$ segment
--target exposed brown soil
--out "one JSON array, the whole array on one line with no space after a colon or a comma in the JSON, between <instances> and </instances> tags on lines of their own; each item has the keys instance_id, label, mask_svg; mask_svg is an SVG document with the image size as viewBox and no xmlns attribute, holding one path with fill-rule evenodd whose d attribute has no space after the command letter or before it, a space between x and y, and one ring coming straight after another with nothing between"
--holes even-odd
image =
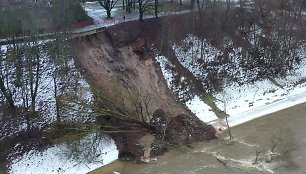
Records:
<instances>
[{"instance_id":1,"label":"exposed brown soil","mask_svg":"<svg viewBox=\"0 0 306 174\"><path fill-rule=\"evenodd\" d=\"M78 52L76 58L85 75L89 78L92 85L101 92L107 96L107 98L114 102L119 106L125 105L127 107L132 104L127 100L135 95L147 96L151 98L150 105L150 113L153 113L157 109L162 109L175 115L179 113L189 113L181 104L175 101L171 93L165 84L158 66L155 61L155 54L152 50L150 39L151 34L147 37L141 33L137 34L137 30L131 31L127 30L129 24L121 26L122 28L116 27L110 27L100 34L92 37L88 37L79 39L76 49ZM144 25L144 23L138 23L133 27L140 29L138 25ZM150 31L141 30L145 32L155 34ZM125 97L126 101L123 101ZM150 30L149 26L147 29Z\"/></svg>"},{"instance_id":2,"label":"exposed brown soil","mask_svg":"<svg viewBox=\"0 0 306 174\"><path fill-rule=\"evenodd\" d=\"M177 102L168 88L162 75L160 68L156 62L155 58L163 46L170 43L162 43L184 38L189 31L191 15L181 15L177 16L171 16L158 19L150 19L143 22L134 21L125 23L107 28L99 34L76 39L74 45L75 55L75 59L79 68L87 78L93 89L101 93L115 104L134 113L135 97L137 102L142 101L149 96L150 99L148 111L144 121L149 124L155 110L162 110L164 114L156 116L166 119L162 122L155 124L155 130L143 130L137 133L128 133L130 132L112 134L119 151L119 157L139 161L146 150L144 146L140 145L138 141L148 132L157 135L155 141L163 141L164 135L167 139L168 143L180 145L216 138L214 129L202 122L186 109L181 103ZM161 126L164 122L168 123L172 123L163 136L159 135ZM159 154L164 151L164 147L155 148L159 145L153 144L151 148L155 150L154 154ZM179 142L173 141L180 135ZM172 29L175 29L175 33L170 33ZM118 126L119 122L112 122ZM182 130L175 134L177 129ZM132 113L130 117L136 117Z\"/></svg>"}]
</instances>

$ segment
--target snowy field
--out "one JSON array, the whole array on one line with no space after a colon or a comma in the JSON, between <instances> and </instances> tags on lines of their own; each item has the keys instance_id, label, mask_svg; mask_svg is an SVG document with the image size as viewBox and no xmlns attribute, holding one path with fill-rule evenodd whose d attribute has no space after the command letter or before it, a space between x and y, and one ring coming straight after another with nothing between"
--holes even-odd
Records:
<instances>
[{"instance_id":1,"label":"snowy field","mask_svg":"<svg viewBox=\"0 0 306 174\"><path fill-rule=\"evenodd\" d=\"M302 103L306 102L306 84L304 79L306 78L306 51L304 46L302 45L299 50L299 54L302 59L301 64L284 79L273 79L276 81L266 80L258 81L251 84L247 83L243 85L239 85L238 83L227 83L222 92L213 93L217 107L221 110L229 114L229 126L235 126L259 117ZM188 36L184 42L188 43L192 40L194 45L187 49L173 43L173 48L181 64L189 70L196 77L205 77L207 74L205 69L197 64L195 60L200 58L198 54L193 55L201 44L201 41L192 36ZM196 95L184 103L188 108L203 121L213 125L217 128L224 127L225 125L225 120L219 120L215 114L208 105L197 96ZM178 92L178 90L182 89L181 86L175 87L171 83L176 74L174 65L167 61L166 57L162 56L157 56L156 59L160 64L162 72L169 87L173 92L178 94L178 98L186 92L185 90L189 90L188 87ZM205 47L206 54L203 56L207 61L211 61L216 56L223 54L216 48L215 48L205 40L203 40ZM238 58L239 52L239 47L232 52L230 56ZM235 74L239 73L241 77L244 77L244 72L234 72ZM184 83L184 78L183 76L180 83ZM241 70L237 67L233 69Z\"/></svg>"},{"instance_id":2,"label":"snowy field","mask_svg":"<svg viewBox=\"0 0 306 174\"><path fill-rule=\"evenodd\" d=\"M84 174L96 169L113 161L117 159L118 153L114 142L112 139L105 137L97 141L91 141L95 138L91 135L82 140L78 146L79 147L87 147L83 152L82 149L78 149L79 153L78 155L75 155L73 147L69 146L66 144L62 144L49 148L42 152L35 151L31 151L23 155L23 156L12 161L10 168L9 173L14 174ZM88 158L88 154L92 155L94 158Z\"/></svg>"}]
</instances>

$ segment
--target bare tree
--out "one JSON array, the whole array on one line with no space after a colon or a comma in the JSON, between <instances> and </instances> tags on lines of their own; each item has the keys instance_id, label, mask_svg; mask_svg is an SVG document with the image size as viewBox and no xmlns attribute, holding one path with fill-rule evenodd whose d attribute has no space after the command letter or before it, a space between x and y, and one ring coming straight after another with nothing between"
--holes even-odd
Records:
<instances>
[{"instance_id":1,"label":"bare tree","mask_svg":"<svg viewBox=\"0 0 306 174\"><path fill-rule=\"evenodd\" d=\"M11 90L8 84L9 84L9 77L8 75L10 71L9 68L9 62L7 58L6 60L3 56L2 50L0 50L0 88L1 92L7 101L8 104L11 109L15 108L14 100L13 99L13 95ZM0 44L0 48L2 47Z\"/></svg>"},{"instance_id":2,"label":"bare tree","mask_svg":"<svg viewBox=\"0 0 306 174\"><path fill-rule=\"evenodd\" d=\"M154 5L155 17L158 18L158 11L159 1L158 0L154 0Z\"/></svg>"},{"instance_id":3,"label":"bare tree","mask_svg":"<svg viewBox=\"0 0 306 174\"><path fill-rule=\"evenodd\" d=\"M142 21L143 21L143 17L144 13L145 12L152 8L152 6L153 0L138 0L138 4L139 16L139 20Z\"/></svg>"},{"instance_id":4,"label":"bare tree","mask_svg":"<svg viewBox=\"0 0 306 174\"><path fill-rule=\"evenodd\" d=\"M226 0L227 8L229 11L231 4L231 0Z\"/></svg>"},{"instance_id":5,"label":"bare tree","mask_svg":"<svg viewBox=\"0 0 306 174\"><path fill-rule=\"evenodd\" d=\"M118 1L119 0L98 0L99 4L106 10L107 14L107 18L111 18L111 11L115 6ZM128 6L127 4L126 6Z\"/></svg>"},{"instance_id":6,"label":"bare tree","mask_svg":"<svg viewBox=\"0 0 306 174\"><path fill-rule=\"evenodd\" d=\"M51 59L54 65L52 76L53 80L54 88L54 93L53 91L55 101L56 115L56 119L57 123L60 123L62 119L61 116L61 109L62 105L61 102L61 98L64 94L64 90L62 90L66 84L61 80L61 76L63 76L67 77L66 73L68 69L67 60L68 55L67 54L65 50L65 44L62 39L60 35L56 35L55 39L53 43L49 45L49 48L48 52ZM65 78L66 82L72 80L68 77L69 78Z\"/></svg>"},{"instance_id":7,"label":"bare tree","mask_svg":"<svg viewBox=\"0 0 306 174\"><path fill-rule=\"evenodd\" d=\"M229 135L230 141L234 140L233 139L233 136L231 130L228 119L229 115L227 113L226 115L227 109L227 99L228 101L227 95L224 89L223 94L223 102L222 100L223 104L225 116L225 119ZM228 79L226 77L222 80L224 80L224 86L228 85L227 84Z\"/></svg>"}]
</instances>

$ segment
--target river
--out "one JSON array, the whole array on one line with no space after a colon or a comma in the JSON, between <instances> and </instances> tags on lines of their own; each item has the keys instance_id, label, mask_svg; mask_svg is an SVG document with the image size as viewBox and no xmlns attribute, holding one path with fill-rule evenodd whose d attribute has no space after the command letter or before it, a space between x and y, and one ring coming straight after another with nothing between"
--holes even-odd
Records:
<instances>
[{"instance_id":1,"label":"river","mask_svg":"<svg viewBox=\"0 0 306 174\"><path fill-rule=\"evenodd\" d=\"M231 129L234 138L234 142L230 144L223 140L229 136L225 132L220 139L213 141L193 144L191 148L186 148L174 149L159 158L156 164L136 164L129 162L123 162L117 161L92 172L89 174L108 174L114 171L124 174L179 174L183 173L194 174L206 174L225 173L230 174L259 173L298 174L306 172L306 143L306 134L303 130L306 123L306 103L282 110L235 127ZM270 161L267 155L272 150L275 154ZM256 157L256 152L260 152L258 156L258 164L252 165ZM220 156L226 159L221 158L217 159Z\"/></svg>"}]
</instances>

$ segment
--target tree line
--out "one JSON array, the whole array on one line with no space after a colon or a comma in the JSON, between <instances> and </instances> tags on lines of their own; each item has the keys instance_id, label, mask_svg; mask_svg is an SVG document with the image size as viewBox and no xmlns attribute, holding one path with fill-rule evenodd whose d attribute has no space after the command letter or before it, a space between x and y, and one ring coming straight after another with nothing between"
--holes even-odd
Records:
<instances>
[{"instance_id":1,"label":"tree line","mask_svg":"<svg viewBox=\"0 0 306 174\"><path fill-rule=\"evenodd\" d=\"M158 18L159 8L160 4L158 0L122 0L122 8L125 9L126 12L131 13L132 10L138 10L139 14L139 20L142 21L144 16L144 13L150 11L148 10L154 9L154 13L156 18ZM119 0L98 0L99 4L105 9L107 14L107 18L112 18L111 13L112 9L116 6Z\"/></svg>"},{"instance_id":2,"label":"tree line","mask_svg":"<svg viewBox=\"0 0 306 174\"><path fill-rule=\"evenodd\" d=\"M53 0L51 5L47 5L43 3L44 1L40 3L36 3L28 1L21 1L20 3L16 4L5 3L1 0L0 3L0 36L3 37L21 36L25 34L31 35L30 34L33 25L36 25L37 31L38 29L40 33L61 30L74 23L91 19L87 16L85 10L81 6L79 2L75 0ZM35 16L36 20L32 20Z\"/></svg>"}]
</instances>

